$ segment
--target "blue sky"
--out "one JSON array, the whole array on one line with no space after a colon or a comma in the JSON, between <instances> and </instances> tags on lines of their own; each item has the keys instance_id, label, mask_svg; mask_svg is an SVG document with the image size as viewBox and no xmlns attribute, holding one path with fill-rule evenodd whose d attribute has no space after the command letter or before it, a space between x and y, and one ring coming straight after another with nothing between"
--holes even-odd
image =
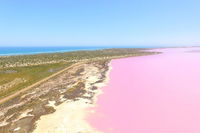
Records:
<instances>
[{"instance_id":1,"label":"blue sky","mask_svg":"<svg viewBox=\"0 0 200 133\"><path fill-rule=\"evenodd\" d=\"M200 7L199 9L200 1L198 0L0 0L0 46L43 46L66 46L79 45L83 46L88 45L100 45L102 46L107 45L126 46L124 45L137 46L179 46L186 45L190 46L195 45L200 45Z\"/></svg>"}]
</instances>

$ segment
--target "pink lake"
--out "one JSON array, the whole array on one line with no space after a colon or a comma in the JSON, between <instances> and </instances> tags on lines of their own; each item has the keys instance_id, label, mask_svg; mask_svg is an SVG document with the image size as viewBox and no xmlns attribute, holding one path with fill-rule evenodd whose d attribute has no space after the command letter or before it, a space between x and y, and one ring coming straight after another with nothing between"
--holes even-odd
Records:
<instances>
[{"instance_id":1,"label":"pink lake","mask_svg":"<svg viewBox=\"0 0 200 133\"><path fill-rule=\"evenodd\" d=\"M165 52L162 54L138 57L134 57L121 59L116 59L111 61L111 65L112 69L109 75L110 79L107 85L101 89L103 90L103 94L98 97L97 105L94 109L96 112L88 118L91 125L98 130L104 133L200 133L200 52L184 52L187 51L197 50L195 48L189 49L180 49L168 49L158 50Z\"/></svg>"}]
</instances>

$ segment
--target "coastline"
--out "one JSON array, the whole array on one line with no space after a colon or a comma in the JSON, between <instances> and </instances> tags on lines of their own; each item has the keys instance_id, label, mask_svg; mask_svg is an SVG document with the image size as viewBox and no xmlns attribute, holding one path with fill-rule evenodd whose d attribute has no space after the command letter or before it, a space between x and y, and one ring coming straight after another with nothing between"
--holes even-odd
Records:
<instances>
[{"instance_id":1,"label":"coastline","mask_svg":"<svg viewBox=\"0 0 200 133\"><path fill-rule=\"evenodd\" d=\"M153 49L158 47L156 47L124 47L119 47L103 46L105 47L100 46L94 47L91 46L81 47L82 46L68 47L59 46L55 47L39 47L41 46L35 47L26 47L28 46L15 47L9 46L11 47L0 47L1 51L0 52L0 57L5 56L18 56L29 55L44 54L61 53L69 52L84 51L91 51L98 50L113 49L111 48L118 49L128 48L133 49Z\"/></svg>"},{"instance_id":2,"label":"coastline","mask_svg":"<svg viewBox=\"0 0 200 133\"><path fill-rule=\"evenodd\" d=\"M40 81L49 76L68 67L73 64L81 62L93 62L98 61L109 60L117 58L122 58L134 56L140 56L156 54L158 53L153 52L145 52L144 50L140 49L104 49L104 50L82 51L73 52L57 53L42 54L32 55L14 56L4 57L0 57L0 88L6 88L2 90L0 90L0 99L7 97L21 90L30 86L35 83ZM21 82L16 82L19 80Z\"/></svg>"},{"instance_id":3,"label":"coastline","mask_svg":"<svg viewBox=\"0 0 200 133\"><path fill-rule=\"evenodd\" d=\"M80 98L76 101L71 101L65 102L55 107L55 112L51 114L43 116L40 119L37 123L36 129L32 132L34 133L45 133L43 132L53 133L57 132L62 133L70 132L71 133L83 132L92 133L101 133L93 128L87 121L87 116L88 116L95 111L90 109L94 107L95 107L98 96L102 94L103 93L101 89L100 88L106 85L109 79L108 75L111 69L110 62L105 64L109 67L108 68L107 70L100 74L100 71L94 75L93 74L89 74L86 81L86 93L83 95L91 97L90 99L84 98ZM101 74L100 75L104 74L103 78L99 76L95 76L97 75ZM91 89L96 86L96 89ZM93 93L91 96L91 92ZM101 82L98 81L102 80L101 81Z\"/></svg>"},{"instance_id":4,"label":"coastline","mask_svg":"<svg viewBox=\"0 0 200 133\"><path fill-rule=\"evenodd\" d=\"M95 50L106 49L106 47L85 47L87 48L79 47L19 47L23 50L20 50L18 46L17 48L15 47L0 47L0 49L3 51L0 51L0 57L5 56L19 56L28 55L45 54L57 53L72 52L78 51L91 50ZM9 49L12 51L16 51L14 52L10 52L9 53ZM8 51L8 52L4 52L5 50ZM43 50L46 49L48 50ZM31 53L30 51L31 49ZM16 49L18 50L15 50ZM56 49L58 50L55 50Z\"/></svg>"},{"instance_id":5,"label":"coastline","mask_svg":"<svg viewBox=\"0 0 200 133\"><path fill-rule=\"evenodd\" d=\"M51 133L57 132L62 133L70 132L71 133L83 132L92 133L103 133L95 128L94 126L90 125L89 121L87 121L87 117L88 117L95 113L94 107L98 106L97 103L98 96L103 94L103 92L100 88L104 87L107 83L109 80L109 75L111 68L112 70L111 63L112 59L108 64L107 62L108 68L107 72L106 70L104 81L100 83L100 86L98 86L97 90L93 91L94 93L93 97L88 101L88 99L80 99L77 101L72 101L68 103L65 103L59 106L56 109L55 113L44 116L41 117L41 120L37 121L39 122L37 123L39 127L32 133L42 133L47 130L39 130L42 129L46 129L50 127L51 127L48 132ZM63 123L61 124L55 121L63 121ZM69 119L65 119L61 116L65 116L65 118L71 118ZM97 84L93 84L93 86L99 85ZM124 60L131 60L128 58ZM91 100L94 102L90 103L90 101ZM147 58L149 57L145 57L143 58ZM41 126L39 126L39 125L43 125ZM141 58L143 57L138 57Z\"/></svg>"},{"instance_id":6,"label":"coastline","mask_svg":"<svg viewBox=\"0 0 200 133\"><path fill-rule=\"evenodd\" d=\"M89 115L95 111L87 111L96 106L97 97L102 94L101 87L105 86L109 79L108 75L111 69L110 62L112 59L129 57L132 56L140 56L156 54L151 52L144 52L137 50L129 50L125 49L119 50L112 49L103 51L107 53L109 56L97 56L96 58L81 60L82 64L73 66L66 70L61 71L57 76L53 76L44 82L33 87L32 89L24 91L15 97L0 105L0 132L13 132L17 133L22 131L38 133L43 133L47 127L53 127L48 131L50 132L58 129L60 133L66 131L70 129L74 131L75 133L79 131L76 130L82 130L85 132L92 132L100 133L93 128L92 128L86 120ZM77 127L74 125L82 125L82 127ZM60 119L61 123L57 123ZM99 51L100 54L102 51ZM111 55L108 53L112 53ZM51 125L55 125L54 127ZM65 117L62 116L69 116Z\"/></svg>"},{"instance_id":7,"label":"coastline","mask_svg":"<svg viewBox=\"0 0 200 133\"><path fill-rule=\"evenodd\" d=\"M18 96L11 100L5 103L0 106L0 132L4 132L6 133L10 131L15 132L19 132L22 130L29 132L40 133L44 133L43 129L47 130L43 126L50 124L50 126L54 125L59 128L49 129L50 130L59 130L59 132L68 130L69 128L75 132L79 129L74 125L81 125L88 131L94 132L94 130L85 120L88 114L86 113L93 113L86 110L89 108L95 106L96 98L101 92L99 88L105 85L107 80L107 74L109 69L108 65L109 61L99 61L97 62L90 62L79 65L72 67L68 70L57 76L53 79L49 79L49 80L41 84L35 88L22 93ZM57 124L60 119L62 128L61 130ZM65 124L68 127L63 127L62 122L72 124L70 125ZM52 118L59 119L58 121L54 120L48 120ZM66 81L66 77L69 79ZM50 122L56 122L53 124ZM49 85L51 86L49 89Z\"/></svg>"},{"instance_id":8,"label":"coastline","mask_svg":"<svg viewBox=\"0 0 200 133\"><path fill-rule=\"evenodd\" d=\"M95 109L95 113L91 115L89 119L92 126L98 130L107 133L126 133L130 132L132 133L136 132L147 133L145 132L157 133L164 132L162 133L177 132L187 133L193 131L197 132L200 131L199 124L200 119L199 110L199 82L198 80L200 76L198 67L200 63L199 59L200 55L198 52L191 52L191 49L163 49L163 54L150 56L144 56L112 60L113 71L110 74L110 80L108 85L102 88L104 94L98 97L98 105Z\"/></svg>"}]
</instances>

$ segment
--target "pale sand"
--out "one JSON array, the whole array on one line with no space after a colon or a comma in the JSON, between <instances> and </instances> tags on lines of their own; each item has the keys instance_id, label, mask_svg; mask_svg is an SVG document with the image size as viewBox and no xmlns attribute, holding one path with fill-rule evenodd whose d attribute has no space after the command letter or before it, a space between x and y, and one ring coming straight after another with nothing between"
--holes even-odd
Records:
<instances>
[{"instance_id":1,"label":"pale sand","mask_svg":"<svg viewBox=\"0 0 200 133\"><path fill-rule=\"evenodd\" d=\"M98 95L102 93L100 89L99 89L92 91L96 93L92 100L80 98L76 101L67 101L59 105L53 107L57 110L53 113L48 115L42 116L40 120L37 122L37 126L33 133L80 133L84 132L85 133L101 133L90 126L88 122L86 120L87 116L91 115L95 111L93 110L89 110L93 107L96 106L96 100L98 96ZM93 68L92 69L88 67L89 68L85 68L88 69L85 74L86 83L86 87L85 89L89 92L91 92L91 84L96 82L97 81L98 81L100 75L100 71L96 68L97 69ZM97 83L93 86L95 86L99 88L104 86L108 82L108 78L106 78L103 83ZM85 95L90 95L90 93L86 93ZM110 70L110 69L107 72L107 76ZM91 105L91 101L93 101L92 103Z\"/></svg>"},{"instance_id":2,"label":"pale sand","mask_svg":"<svg viewBox=\"0 0 200 133\"><path fill-rule=\"evenodd\" d=\"M17 131L21 129L22 128L18 127L13 130L16 131Z\"/></svg>"},{"instance_id":3,"label":"pale sand","mask_svg":"<svg viewBox=\"0 0 200 133\"><path fill-rule=\"evenodd\" d=\"M90 112L87 111L87 108L92 105L85 103L88 101L85 99L79 99L81 100L70 102L64 103L56 107L56 112L52 114L46 115L41 117L41 121L40 119L37 124L38 126L34 132L35 133L76 133L85 131L84 132L86 133L95 132L87 123L84 119Z\"/></svg>"}]
</instances>

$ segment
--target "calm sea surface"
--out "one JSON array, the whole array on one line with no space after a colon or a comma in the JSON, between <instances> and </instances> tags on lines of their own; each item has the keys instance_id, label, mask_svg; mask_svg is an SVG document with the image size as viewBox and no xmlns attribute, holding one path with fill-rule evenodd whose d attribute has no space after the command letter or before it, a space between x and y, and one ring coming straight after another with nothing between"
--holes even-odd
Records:
<instances>
[{"instance_id":1,"label":"calm sea surface","mask_svg":"<svg viewBox=\"0 0 200 133\"><path fill-rule=\"evenodd\" d=\"M0 47L0 56L7 55L17 55L32 54L45 53L62 52L72 51L85 50L92 50L103 49L107 47Z\"/></svg>"},{"instance_id":2,"label":"calm sea surface","mask_svg":"<svg viewBox=\"0 0 200 133\"><path fill-rule=\"evenodd\" d=\"M120 46L93 46L77 47L79 46L73 47L74 46L64 47L59 47L61 46L57 47L0 47L0 56L9 55L18 55L31 54L46 53L63 52L73 51L86 50L94 50L110 48L123 48L121 47L125 48L125 47L124 45ZM156 47L144 46L137 46L133 47L126 47L126 48L154 48Z\"/></svg>"}]
</instances>

